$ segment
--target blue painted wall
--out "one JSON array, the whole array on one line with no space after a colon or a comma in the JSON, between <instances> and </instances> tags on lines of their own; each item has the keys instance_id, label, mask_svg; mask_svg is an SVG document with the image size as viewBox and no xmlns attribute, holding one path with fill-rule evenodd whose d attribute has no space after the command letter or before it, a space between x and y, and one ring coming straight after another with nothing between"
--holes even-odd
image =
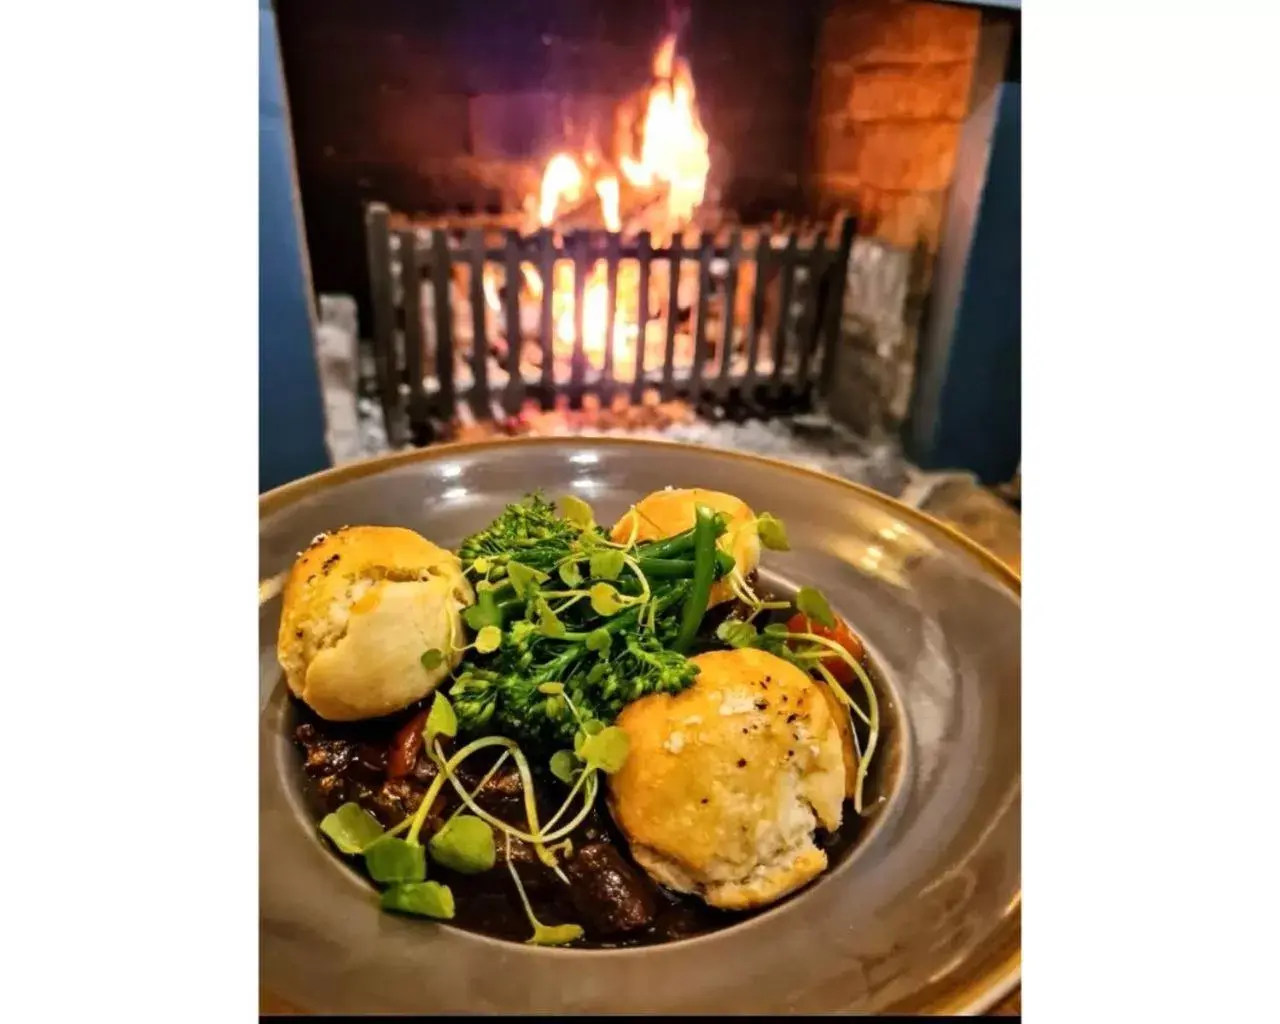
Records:
<instances>
[{"instance_id":1,"label":"blue painted wall","mask_svg":"<svg viewBox=\"0 0 1280 1024\"><path fill-rule=\"evenodd\" d=\"M1020 70L1020 26L1014 21L1005 66L997 69L990 102L989 137L978 132L962 138L961 164L957 169L950 223L962 238L969 231L967 249L940 257L935 293L942 308L954 301L955 317L938 316L922 337L920 376L907 439L909 455L927 469L966 468L990 484L1011 480L1021 461L1021 325L1020 264L1021 233ZM990 15L984 11L984 32ZM986 165L977 162L980 153Z\"/></svg>"},{"instance_id":2,"label":"blue painted wall","mask_svg":"<svg viewBox=\"0 0 1280 1024\"><path fill-rule=\"evenodd\" d=\"M261 492L327 467L331 463L325 444L325 422L313 341L313 311L300 216L295 195L292 146L279 61L275 21L270 0L260 0L259 306L259 484Z\"/></svg>"},{"instance_id":3,"label":"blue painted wall","mask_svg":"<svg viewBox=\"0 0 1280 1024\"><path fill-rule=\"evenodd\" d=\"M971 469L986 483L1006 482L1015 474L1021 458L1020 203L1020 82L1007 82L1002 86L988 176L970 256L969 270L953 338L946 381L941 395L932 462L938 466L956 466Z\"/></svg>"}]
</instances>

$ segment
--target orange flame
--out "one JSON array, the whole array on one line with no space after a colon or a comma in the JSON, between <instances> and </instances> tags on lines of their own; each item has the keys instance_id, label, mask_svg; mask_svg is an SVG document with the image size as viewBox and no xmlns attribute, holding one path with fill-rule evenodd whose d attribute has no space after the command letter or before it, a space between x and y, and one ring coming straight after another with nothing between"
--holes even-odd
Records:
<instances>
[{"instance_id":1,"label":"orange flame","mask_svg":"<svg viewBox=\"0 0 1280 1024\"><path fill-rule=\"evenodd\" d=\"M654 83L647 94L639 157L620 153L619 167L631 186L665 191L667 213L673 229L688 221L703 198L710 166L709 141L698 117L694 85L688 63L676 53L676 36L672 34L662 40L653 58ZM633 358L640 331L632 310L639 279L633 267L619 267L618 298L612 339L608 338L608 308L607 265L600 260L591 267L583 284L582 343L589 366L601 369L607 347L612 346L615 367ZM545 166L538 197L539 224L551 227L567 205L579 202L590 184L599 200L601 220L609 231L622 231L620 182L617 176L602 173L604 162L590 145L578 159L566 152L556 153ZM564 259L555 264L549 286L535 269L522 264L526 293L538 302L547 286L551 288L555 354L562 359L572 354L576 333L573 263ZM486 277L485 298L495 310L498 305L496 283Z\"/></svg>"},{"instance_id":2,"label":"orange flame","mask_svg":"<svg viewBox=\"0 0 1280 1024\"><path fill-rule=\"evenodd\" d=\"M610 176L596 181L595 189L601 203L602 215L606 227L609 231L616 232L621 231L620 206L620 190L619 183L616 177Z\"/></svg>"},{"instance_id":3,"label":"orange flame","mask_svg":"<svg viewBox=\"0 0 1280 1024\"><path fill-rule=\"evenodd\" d=\"M649 92L642 130L641 154L638 160L624 155L621 161L623 173L633 185L643 188L653 187L655 183L667 186L668 214L678 222L686 222L702 201L710 168L709 139L701 125L696 106L693 79L687 62L675 54L675 34L665 38L654 55L653 70L656 81Z\"/></svg>"},{"instance_id":4,"label":"orange flame","mask_svg":"<svg viewBox=\"0 0 1280 1024\"><path fill-rule=\"evenodd\" d=\"M583 184L583 174L576 160L567 153L559 153L552 157L545 169L541 184L539 210L540 222L542 226L549 226L554 219L562 200L572 202L580 197Z\"/></svg>"}]
</instances>

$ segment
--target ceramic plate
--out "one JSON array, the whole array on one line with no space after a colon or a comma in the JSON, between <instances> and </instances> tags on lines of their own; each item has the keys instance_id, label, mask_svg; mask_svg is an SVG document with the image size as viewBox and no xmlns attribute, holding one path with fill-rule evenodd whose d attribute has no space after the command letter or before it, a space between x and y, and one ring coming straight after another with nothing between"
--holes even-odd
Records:
<instances>
[{"instance_id":1,"label":"ceramic plate","mask_svg":"<svg viewBox=\"0 0 1280 1024\"><path fill-rule=\"evenodd\" d=\"M608 523L644 494L671 484L727 491L786 520L792 551L767 553L761 577L781 589L814 583L861 636L889 691L899 726L896 763L887 799L864 838L817 882L769 911L712 934L659 946L612 950L547 949L502 941L436 923L381 913L370 886L331 853L302 807L296 755L289 736L287 691L274 656L280 598L269 598L260 607L260 968L263 991L295 1008L324 1013L654 1013L983 1012L1017 985L1020 967L1020 603L1018 578L993 557L938 522L863 487L785 464L734 453L662 443L606 439L542 439L429 448L334 470L269 493L260 500L260 561L263 580L284 571L315 534L347 524L402 524L449 548L531 490L581 496Z\"/></svg>"}]
</instances>

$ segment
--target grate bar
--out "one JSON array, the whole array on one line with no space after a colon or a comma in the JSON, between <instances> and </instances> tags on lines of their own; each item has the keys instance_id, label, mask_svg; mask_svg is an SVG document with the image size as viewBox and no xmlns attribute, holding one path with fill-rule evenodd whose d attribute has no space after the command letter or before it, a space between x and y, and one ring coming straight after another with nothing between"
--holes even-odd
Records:
<instances>
[{"instance_id":1,"label":"grate bar","mask_svg":"<svg viewBox=\"0 0 1280 1024\"><path fill-rule=\"evenodd\" d=\"M411 435L416 443L427 443L434 437L430 421L430 409L424 385L424 361L423 314L421 296L423 281L415 235L411 230L403 230L399 233L400 281L404 307L404 362L409 392L408 415Z\"/></svg>"},{"instance_id":2,"label":"grate bar","mask_svg":"<svg viewBox=\"0 0 1280 1024\"><path fill-rule=\"evenodd\" d=\"M456 395L454 381L452 319L450 295L451 285L451 260L448 233L441 228L431 232L431 266L436 334L436 372L438 384L437 401L441 417L446 420L452 419L455 413Z\"/></svg>"},{"instance_id":3,"label":"grate bar","mask_svg":"<svg viewBox=\"0 0 1280 1024\"><path fill-rule=\"evenodd\" d=\"M638 291L638 336L635 348L635 364L631 398L633 403L638 404L642 401L645 388L645 356L649 315L650 266L651 238L650 231L641 231L637 241L637 255L639 266Z\"/></svg>"},{"instance_id":4,"label":"grate bar","mask_svg":"<svg viewBox=\"0 0 1280 1024\"><path fill-rule=\"evenodd\" d=\"M544 411L554 408L554 363L552 309L555 263L555 241L551 232L544 228L539 233L540 272L542 284L542 292L539 323L539 340L541 351L541 404Z\"/></svg>"},{"instance_id":5,"label":"grate bar","mask_svg":"<svg viewBox=\"0 0 1280 1024\"><path fill-rule=\"evenodd\" d=\"M584 321L584 298L590 251L590 236L585 232L579 232L566 241L566 247L573 257L574 269L573 279L574 309L574 335L570 366L569 404L571 409L581 409L584 391L586 363Z\"/></svg>"},{"instance_id":6,"label":"grate bar","mask_svg":"<svg viewBox=\"0 0 1280 1024\"><path fill-rule=\"evenodd\" d=\"M760 344L765 322L765 310L770 268L773 263L773 250L770 234L764 230L758 240L756 250L756 279L752 302L748 335L748 350L747 367L744 379L744 388L748 390L753 389L758 377Z\"/></svg>"},{"instance_id":7,"label":"grate bar","mask_svg":"<svg viewBox=\"0 0 1280 1024\"><path fill-rule=\"evenodd\" d=\"M618 307L618 281L621 241L619 233L609 232L606 237L605 255L606 259L607 315L605 330L605 343L602 374L600 386L602 403L608 406L612 401L614 390L614 342Z\"/></svg>"},{"instance_id":8,"label":"grate bar","mask_svg":"<svg viewBox=\"0 0 1280 1024\"><path fill-rule=\"evenodd\" d=\"M826 249L826 234L824 230L817 235L808 259L809 300L805 305L798 334L798 368L796 378L800 394L807 393L811 383L809 375L813 352L819 340L819 307L823 288L825 284L828 261Z\"/></svg>"},{"instance_id":9,"label":"grate bar","mask_svg":"<svg viewBox=\"0 0 1280 1024\"><path fill-rule=\"evenodd\" d=\"M473 411L478 418L490 417L488 378L488 338L486 318L487 308L483 286L484 256L485 252L483 232L477 228L466 232L465 242L470 270L470 301L473 324L471 355L473 384L468 396Z\"/></svg>"},{"instance_id":10,"label":"grate bar","mask_svg":"<svg viewBox=\"0 0 1280 1024\"><path fill-rule=\"evenodd\" d=\"M734 328L736 312L736 300L742 249L742 237L740 228L733 228L726 256L727 268L725 288L724 311L721 321L720 361L717 392L722 401L728 397L731 381L730 374L735 336Z\"/></svg>"},{"instance_id":11,"label":"grate bar","mask_svg":"<svg viewBox=\"0 0 1280 1024\"><path fill-rule=\"evenodd\" d=\"M679 314L679 290L681 263L683 252L683 236L677 235L672 239L668 259L670 274L666 315L666 330L662 379L661 396L664 401L668 401L675 397L674 372L675 339Z\"/></svg>"},{"instance_id":12,"label":"grate bar","mask_svg":"<svg viewBox=\"0 0 1280 1024\"><path fill-rule=\"evenodd\" d=\"M397 362L394 349L395 309L391 263L391 235L389 229L390 210L383 203L371 203L365 211L367 253L370 271L371 295L373 310L373 350L375 370L388 438L393 447L399 445L399 398L396 378Z\"/></svg>"},{"instance_id":13,"label":"grate bar","mask_svg":"<svg viewBox=\"0 0 1280 1024\"><path fill-rule=\"evenodd\" d=\"M848 274L848 266L857 225L855 217L846 214L842 220L837 248L831 263L825 296L823 335L818 380L829 384L834 379L839 355L839 336L843 311L843 302Z\"/></svg>"},{"instance_id":14,"label":"grate bar","mask_svg":"<svg viewBox=\"0 0 1280 1024\"><path fill-rule=\"evenodd\" d=\"M791 308L794 292L795 272L797 263L796 256L798 249L798 234L791 233L780 259L782 279L780 304L777 319L777 325L773 339L773 369L771 377L771 387L775 397L781 390L787 347Z\"/></svg>"},{"instance_id":15,"label":"grate bar","mask_svg":"<svg viewBox=\"0 0 1280 1024\"><path fill-rule=\"evenodd\" d=\"M711 267L714 238L710 233L702 232L700 240L698 263L698 286L697 290L694 352L689 385L692 399L696 402L701 399L704 371L708 358L707 329L710 311Z\"/></svg>"},{"instance_id":16,"label":"grate bar","mask_svg":"<svg viewBox=\"0 0 1280 1024\"><path fill-rule=\"evenodd\" d=\"M520 368L523 344L519 304L519 296L521 277L519 235L514 229L507 232L507 243L504 252L504 264L506 283L505 310L507 345L507 368L508 379L504 393L503 408L508 415L515 415L522 408L525 387Z\"/></svg>"}]
</instances>

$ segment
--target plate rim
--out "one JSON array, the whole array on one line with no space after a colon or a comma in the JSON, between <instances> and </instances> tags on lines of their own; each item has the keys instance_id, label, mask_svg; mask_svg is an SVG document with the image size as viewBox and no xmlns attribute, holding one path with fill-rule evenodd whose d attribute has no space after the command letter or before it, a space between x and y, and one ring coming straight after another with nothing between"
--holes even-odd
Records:
<instances>
[{"instance_id":1,"label":"plate rim","mask_svg":"<svg viewBox=\"0 0 1280 1024\"><path fill-rule=\"evenodd\" d=\"M614 447L649 447L697 452L719 458L759 464L805 478L816 479L850 490L890 511L943 534L969 552L987 572L1006 586L1021 600L1021 574L956 527L873 488L830 473L759 454L662 439L637 437L562 435L445 442L378 455L325 469L282 485L258 495L259 523L293 504L335 486L389 469L454 453L465 454L500 448L587 445ZM979 968L980 978L957 984L944 977L911 997L908 1006L893 1007L894 1012L920 1013L964 1016L983 1015L1021 984L1021 886L1010 906L1011 923L993 945L1008 951L988 958L992 965ZM260 992L278 1004L286 1002L273 995L260 977Z\"/></svg>"}]
</instances>

